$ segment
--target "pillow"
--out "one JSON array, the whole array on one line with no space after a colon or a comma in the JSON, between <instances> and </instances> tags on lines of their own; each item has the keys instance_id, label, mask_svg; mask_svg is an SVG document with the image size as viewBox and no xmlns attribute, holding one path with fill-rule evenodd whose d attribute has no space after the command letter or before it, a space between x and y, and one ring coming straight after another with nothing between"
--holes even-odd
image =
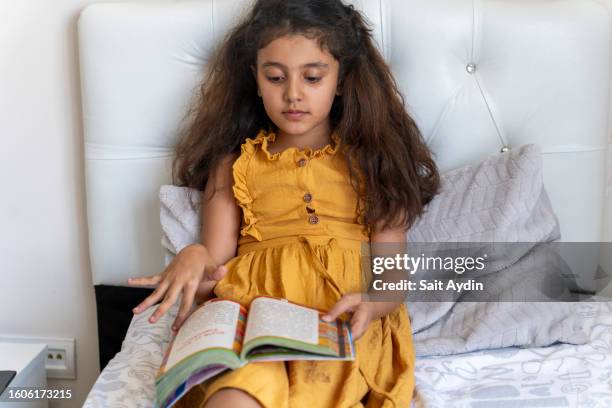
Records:
<instances>
[{"instance_id":1,"label":"pillow","mask_svg":"<svg viewBox=\"0 0 612 408\"><path fill-rule=\"evenodd\" d=\"M199 236L201 229L201 222L199 212L201 195L198 190L185 187L181 187L172 185L165 185L160 188L159 197L161 206L160 213L160 222L162 227L163 235L161 241L162 246L167 250L166 257L166 267L174 256L186 246L199 241Z\"/></svg>"},{"instance_id":2,"label":"pillow","mask_svg":"<svg viewBox=\"0 0 612 408\"><path fill-rule=\"evenodd\" d=\"M472 300L470 293L457 294L449 301L447 291L445 301L406 301L411 320L417 356L452 354L482 349L512 346L543 346L559 342L580 344L586 341L586 336L581 330L580 323L572 314L568 302L532 302L538 297L550 301L542 294L542 283L548 282L551 275L559 276L558 262L551 261L556 255L546 243L560 240L559 224L543 185L541 152L538 146L532 144L488 158L480 163L466 166L441 174L441 191L426 207L424 213L408 232L408 240L415 248L427 246L430 250L445 243L483 243L493 249L487 261L486 275L480 277L487 290L495 290L494 297L505 301L485 302ZM516 302L518 296L523 296L526 302ZM513 242L516 244L492 244L501 242Z\"/></svg>"},{"instance_id":3,"label":"pillow","mask_svg":"<svg viewBox=\"0 0 612 408\"><path fill-rule=\"evenodd\" d=\"M554 213L543 185L541 152L537 145L529 144L507 152L492 156L477 164L471 164L441 174L441 191L426 207L424 215L418 220L408 232L408 241L413 242L548 242L560 239L560 233L558 220Z\"/></svg>"}]
</instances>

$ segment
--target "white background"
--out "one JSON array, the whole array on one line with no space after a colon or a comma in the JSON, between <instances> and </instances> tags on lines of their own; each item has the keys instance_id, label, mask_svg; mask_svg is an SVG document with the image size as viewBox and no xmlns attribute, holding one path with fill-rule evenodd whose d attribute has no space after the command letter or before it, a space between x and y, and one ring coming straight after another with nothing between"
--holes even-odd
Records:
<instances>
[{"instance_id":1,"label":"white background","mask_svg":"<svg viewBox=\"0 0 612 408\"><path fill-rule=\"evenodd\" d=\"M2 141L0 152L0 260L0 335L22 335L77 338L77 381L50 380L49 385L56 388L72 388L74 397L71 401L51 402L50 407L80 407L99 372L94 294L89 265L85 203L83 145L76 25L79 12L92 0L0 0L0 134ZM605 240L612 241L612 222L607 221ZM612 200L609 193L606 202L608 215L612 214ZM612 0L597 0L606 3L612 10ZM612 173L612 159L607 169ZM612 190L608 181L608 191Z\"/></svg>"}]
</instances>

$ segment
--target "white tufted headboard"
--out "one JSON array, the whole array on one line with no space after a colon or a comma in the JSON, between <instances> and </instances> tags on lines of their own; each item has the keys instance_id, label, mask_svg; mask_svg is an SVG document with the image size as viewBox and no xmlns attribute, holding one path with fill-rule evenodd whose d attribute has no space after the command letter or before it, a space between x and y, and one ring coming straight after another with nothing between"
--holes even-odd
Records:
<instances>
[{"instance_id":1,"label":"white tufted headboard","mask_svg":"<svg viewBox=\"0 0 612 408\"><path fill-rule=\"evenodd\" d=\"M543 150L545 184L561 224L563 241L600 241L602 237L610 77L610 18L607 10L595 1L583 0L363 0L353 2L373 24L375 39L394 72L411 113L436 156L440 169L444 171L526 143L538 143ZM124 285L127 276L148 275L164 269L157 194L160 186L170 182L170 161L178 127L212 49L251 0L229 1L190 1L94 4L84 9L78 22L86 154L87 205L92 272L95 284Z\"/></svg>"}]
</instances>

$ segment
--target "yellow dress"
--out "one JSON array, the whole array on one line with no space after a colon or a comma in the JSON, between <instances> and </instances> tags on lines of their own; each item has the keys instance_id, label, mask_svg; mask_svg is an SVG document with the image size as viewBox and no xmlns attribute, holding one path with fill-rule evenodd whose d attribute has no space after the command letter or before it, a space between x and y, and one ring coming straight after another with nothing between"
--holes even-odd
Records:
<instances>
[{"instance_id":1,"label":"yellow dress","mask_svg":"<svg viewBox=\"0 0 612 408\"><path fill-rule=\"evenodd\" d=\"M330 309L345 293L361 291L361 264L362 248L368 248L369 238L364 228L356 221L357 197L348 180L348 167L343 155L339 154L339 139L333 134L334 143L317 150L292 148L273 154L268 151L268 144L274 141L275 134L262 131L253 139L247 138L241 149L241 154L233 165L234 195L243 212L243 219L237 255L226 263L228 274L215 286L215 294L221 298L233 299L247 306L255 296L264 295L285 298L294 302L326 310ZM250 363L235 371L228 371L195 387L180 400L178 406L201 407L215 391L225 387L238 388L252 395L266 408L307 407L409 407L414 387L414 353L410 323L406 309L403 304L392 313L371 323L364 335L355 342L356 360L351 362L306 361Z\"/></svg>"}]
</instances>

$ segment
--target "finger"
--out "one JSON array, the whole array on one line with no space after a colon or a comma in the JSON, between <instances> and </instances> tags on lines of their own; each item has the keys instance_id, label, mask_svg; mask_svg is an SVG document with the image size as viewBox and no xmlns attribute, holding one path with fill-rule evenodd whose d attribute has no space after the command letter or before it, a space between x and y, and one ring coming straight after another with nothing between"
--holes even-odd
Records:
<instances>
[{"instance_id":1,"label":"finger","mask_svg":"<svg viewBox=\"0 0 612 408\"><path fill-rule=\"evenodd\" d=\"M355 306L359 304L359 296L355 296L355 294L349 294L344 296L321 318L325 321L329 322L335 320L338 316L347 311L353 311Z\"/></svg>"},{"instance_id":2,"label":"finger","mask_svg":"<svg viewBox=\"0 0 612 408\"><path fill-rule=\"evenodd\" d=\"M213 277L214 277L215 280L220 280L224 278L228 271L227 267L224 265L219 265L219 266L216 270Z\"/></svg>"},{"instance_id":3,"label":"finger","mask_svg":"<svg viewBox=\"0 0 612 408\"><path fill-rule=\"evenodd\" d=\"M162 282L154 291L153 293L146 298L137 306L133 310L134 313L137 314L145 310L151 306L159 301L165 293L168 286L168 282Z\"/></svg>"},{"instance_id":4,"label":"finger","mask_svg":"<svg viewBox=\"0 0 612 408\"><path fill-rule=\"evenodd\" d=\"M178 297L178 293L180 293L180 285L178 291L175 287L176 284L173 284L166 294L163 300L153 314L150 316L149 321L150 323L154 323L166 313L171 306L175 304Z\"/></svg>"},{"instance_id":5,"label":"finger","mask_svg":"<svg viewBox=\"0 0 612 408\"><path fill-rule=\"evenodd\" d=\"M353 339L356 340L360 338L364 333L367 328L367 319L363 313L356 312L351 319L351 331L353 335Z\"/></svg>"},{"instance_id":6,"label":"finger","mask_svg":"<svg viewBox=\"0 0 612 408\"><path fill-rule=\"evenodd\" d=\"M175 320L173 324L172 329L176 331L181 327L184 321L187 317L192 307L195 294L198 288L198 284L196 283L194 284L188 284L185 286L183 296L181 300L181 304Z\"/></svg>"},{"instance_id":7,"label":"finger","mask_svg":"<svg viewBox=\"0 0 612 408\"><path fill-rule=\"evenodd\" d=\"M160 283L162 281L163 277L161 273L158 274L146 277L142 277L130 278L128 280L128 284L133 285L156 285Z\"/></svg>"},{"instance_id":8,"label":"finger","mask_svg":"<svg viewBox=\"0 0 612 408\"><path fill-rule=\"evenodd\" d=\"M217 281L223 279L227 272L228 271L226 266L224 265L221 265L217 266L212 266L205 269L204 278L205 280L210 281Z\"/></svg>"},{"instance_id":9,"label":"finger","mask_svg":"<svg viewBox=\"0 0 612 408\"><path fill-rule=\"evenodd\" d=\"M128 285L136 286L153 285L157 285L162 279L162 273L146 277L128 278L128 282L127 280Z\"/></svg>"},{"instance_id":10,"label":"finger","mask_svg":"<svg viewBox=\"0 0 612 408\"><path fill-rule=\"evenodd\" d=\"M201 281L196 291L195 298L197 304L201 304L205 302L215 296L214 289L216 285L216 281Z\"/></svg>"},{"instance_id":11,"label":"finger","mask_svg":"<svg viewBox=\"0 0 612 408\"><path fill-rule=\"evenodd\" d=\"M157 309L149 319L149 323L154 323L161 317L165 314L170 307L176 303L177 298L183 287L183 284L178 282L174 282L166 294L164 299Z\"/></svg>"}]
</instances>

